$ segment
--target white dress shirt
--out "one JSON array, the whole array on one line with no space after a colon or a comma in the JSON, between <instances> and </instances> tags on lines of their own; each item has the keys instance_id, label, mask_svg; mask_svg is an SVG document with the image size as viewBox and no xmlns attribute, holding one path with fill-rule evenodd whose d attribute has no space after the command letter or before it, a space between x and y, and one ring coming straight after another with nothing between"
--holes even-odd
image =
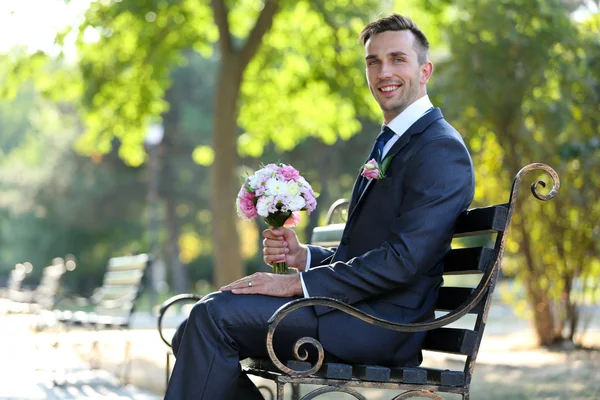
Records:
<instances>
[{"instance_id":1,"label":"white dress shirt","mask_svg":"<svg viewBox=\"0 0 600 400\"><path fill-rule=\"evenodd\" d=\"M395 134L389 139L384 148L381 159L383 160L385 156L400 137L417 121L424 115L434 108L427 94L411 104L387 125ZM310 297L307 290L301 272L300 276L304 297L306 298ZM311 258L310 249L307 252L307 261L304 273L310 269Z\"/></svg>"}]
</instances>

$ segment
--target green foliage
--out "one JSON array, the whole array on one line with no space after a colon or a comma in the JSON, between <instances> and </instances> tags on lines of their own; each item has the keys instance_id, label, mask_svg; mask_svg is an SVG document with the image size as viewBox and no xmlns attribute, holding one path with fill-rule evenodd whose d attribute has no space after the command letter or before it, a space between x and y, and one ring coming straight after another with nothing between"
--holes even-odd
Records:
<instances>
[{"instance_id":1,"label":"green foliage","mask_svg":"<svg viewBox=\"0 0 600 400\"><path fill-rule=\"evenodd\" d=\"M259 158L266 143L272 141L279 150L290 150L307 136L317 137L330 146L339 138L347 139L362 129L357 113L372 117L377 115L374 102L369 102L370 94L365 84L363 52L357 38L365 22L364 16L357 13L357 9L368 9L368 2L345 8L334 2L301 2L279 12L272 28L261 45L261 49L247 69L242 87L243 101L239 121L246 132L239 138L240 153Z\"/></svg>"},{"instance_id":2,"label":"green foliage","mask_svg":"<svg viewBox=\"0 0 600 400\"><path fill-rule=\"evenodd\" d=\"M538 161L549 164L557 170L562 182L561 190L557 198L545 204L530 198L520 198L511 233L512 239L507 245L506 273L516 275L526 288L530 308L538 312L534 317L541 342L547 344L565 336L572 339L574 333L566 327L578 327L578 316L572 307L583 302L576 290L577 282L600 283L591 273L598 260L598 232L593 232L600 222L600 211L595 193L600 185L600 170L598 138L600 90L598 72L600 68L598 32L590 32L572 21L561 0L525 0L485 1L464 0L454 3L455 19L447 28L451 54L439 69L442 73L437 82L447 111L461 132L465 133L475 158L478 186L476 202L505 202L508 195L497 188L506 188L513 175L525 164ZM542 318L550 318L554 331L542 330ZM549 310L546 315L539 310Z\"/></svg>"}]
</instances>

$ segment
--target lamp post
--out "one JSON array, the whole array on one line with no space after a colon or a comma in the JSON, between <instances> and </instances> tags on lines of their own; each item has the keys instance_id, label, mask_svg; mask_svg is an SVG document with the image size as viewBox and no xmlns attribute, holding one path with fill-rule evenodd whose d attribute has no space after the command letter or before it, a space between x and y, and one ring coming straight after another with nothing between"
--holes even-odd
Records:
<instances>
[{"instance_id":1,"label":"lamp post","mask_svg":"<svg viewBox=\"0 0 600 400\"><path fill-rule=\"evenodd\" d=\"M155 264L158 258L158 221L159 199L159 171L158 148L164 137L164 127L160 124L153 124L149 126L144 142L149 155L148 168L148 205L149 209L148 218L148 233L150 241L150 247L151 259L150 268L148 272L149 278L150 312L153 313L153 308L157 303L157 292Z\"/></svg>"}]
</instances>

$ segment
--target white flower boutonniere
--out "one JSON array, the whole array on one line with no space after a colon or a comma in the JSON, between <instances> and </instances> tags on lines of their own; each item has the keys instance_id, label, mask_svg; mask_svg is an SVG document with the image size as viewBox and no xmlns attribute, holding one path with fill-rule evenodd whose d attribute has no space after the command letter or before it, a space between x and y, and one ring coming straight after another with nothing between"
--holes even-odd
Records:
<instances>
[{"instance_id":1,"label":"white flower boutonniere","mask_svg":"<svg viewBox=\"0 0 600 400\"><path fill-rule=\"evenodd\" d=\"M371 180L375 179L377 180L385 178L385 173L393 157L388 157L384 159L382 163L377 162L377 160L373 158L366 163L362 167L361 175L370 181Z\"/></svg>"}]
</instances>

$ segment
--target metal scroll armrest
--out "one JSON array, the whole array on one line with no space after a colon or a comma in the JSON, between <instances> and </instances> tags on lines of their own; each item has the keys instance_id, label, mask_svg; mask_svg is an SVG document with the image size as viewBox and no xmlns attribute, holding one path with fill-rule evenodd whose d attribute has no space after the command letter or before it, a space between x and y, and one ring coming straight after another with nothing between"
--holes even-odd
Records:
<instances>
[{"instance_id":1,"label":"metal scroll armrest","mask_svg":"<svg viewBox=\"0 0 600 400\"><path fill-rule=\"evenodd\" d=\"M303 377L308 376L318 371L323 363L324 351L321 344L314 338L306 337L299 339L294 346L294 356L299 360L304 362L307 358L306 352L300 355L299 350L302 345L311 343L317 350L318 358L314 366L308 370L298 371L285 366L277 357L273 349L273 336L278 323L286 316L299 308L311 306L324 306L334 308L370 324L399 332L419 332L433 330L451 324L465 315L479 303L487 291L489 282L496 268L489 270L489 275L483 278L471 297L460 306L451 312L428 322L410 323L396 323L373 316L336 299L321 297L306 298L290 301L278 309L269 320L269 328L267 336L267 351L272 362L282 372L293 377Z\"/></svg>"},{"instance_id":2,"label":"metal scroll armrest","mask_svg":"<svg viewBox=\"0 0 600 400\"><path fill-rule=\"evenodd\" d=\"M167 310L172 306L178 303L183 302L190 302L199 301L202 297L195 294L181 294L172 297L166 300L161 306L159 311L158 324L158 329L160 337L167 346L171 347L171 343L164 337L162 324L163 318Z\"/></svg>"}]
</instances>

